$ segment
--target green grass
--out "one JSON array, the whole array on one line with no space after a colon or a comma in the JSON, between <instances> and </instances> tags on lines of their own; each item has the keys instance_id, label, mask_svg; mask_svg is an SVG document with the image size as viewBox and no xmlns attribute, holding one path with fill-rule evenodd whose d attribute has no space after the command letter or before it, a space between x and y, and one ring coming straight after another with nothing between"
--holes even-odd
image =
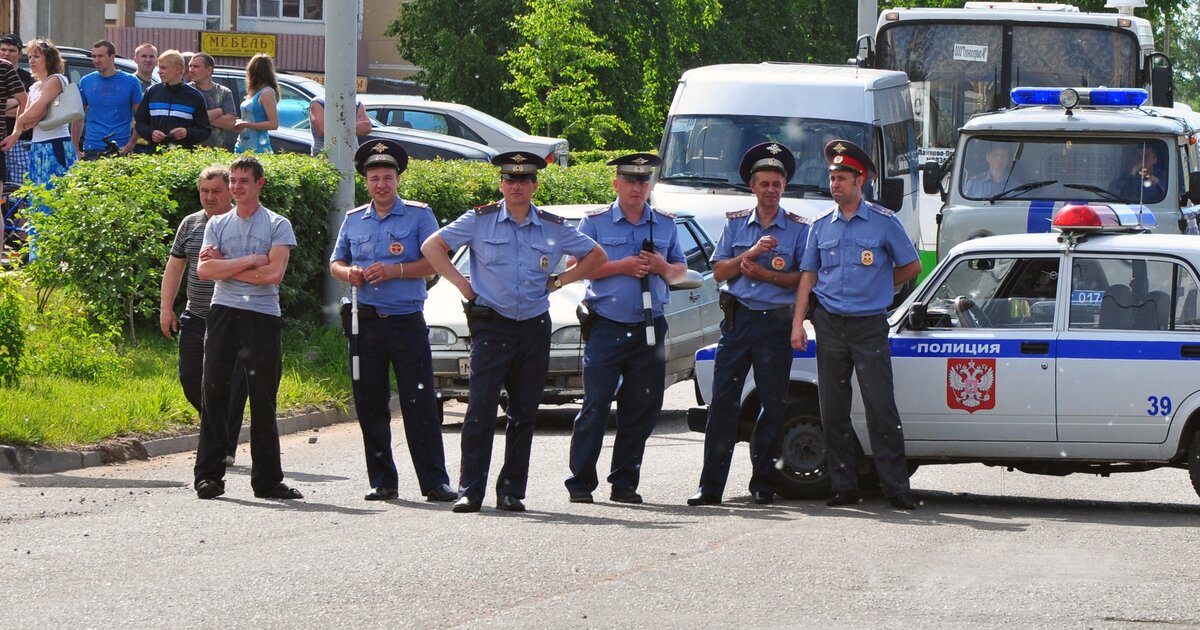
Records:
<instances>
[{"instance_id":1,"label":"green grass","mask_svg":"<svg viewBox=\"0 0 1200 630\"><path fill-rule=\"evenodd\" d=\"M140 328L136 347L117 339L115 345L94 322L87 322L95 337L78 343L81 314L65 324L63 313L71 313L71 299L57 295L44 317L32 311L32 300L26 300L21 322L27 331L25 366L19 387L0 387L0 444L58 447L83 446L118 436L171 434L197 430L198 416L184 396L177 377L177 355L174 341L164 338L154 325ZM338 329L287 320L284 329L284 373L277 398L280 416L329 405L343 405L350 400L350 382L345 366L345 340ZM71 368L82 364L97 365L95 378L63 376L77 372Z\"/></svg>"}]
</instances>

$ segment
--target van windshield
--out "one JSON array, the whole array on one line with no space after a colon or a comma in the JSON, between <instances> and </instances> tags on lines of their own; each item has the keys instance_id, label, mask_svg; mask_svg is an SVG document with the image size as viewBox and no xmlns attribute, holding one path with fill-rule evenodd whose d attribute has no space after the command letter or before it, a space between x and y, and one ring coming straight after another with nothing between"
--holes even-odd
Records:
<instances>
[{"instance_id":1,"label":"van windshield","mask_svg":"<svg viewBox=\"0 0 1200 630\"><path fill-rule=\"evenodd\" d=\"M863 147L873 147L869 124L816 119L758 116L707 115L673 116L668 123L669 132L661 155L664 162L659 180L682 185L695 184L736 187L743 184L739 172L740 159L750 147L768 141L780 142L791 149L796 158L797 167L789 186L802 193L805 188L828 190L828 171L822 148L832 139L848 139Z\"/></svg>"},{"instance_id":2,"label":"van windshield","mask_svg":"<svg viewBox=\"0 0 1200 630\"><path fill-rule=\"evenodd\" d=\"M1040 136L1024 139L975 137L968 139L963 149L961 176L959 181L960 193L966 199L994 201L1009 199L1032 199L1087 202L1098 201L1153 204L1164 200L1169 185L1167 144L1160 139L1144 138L1123 139Z\"/></svg>"}]
</instances>

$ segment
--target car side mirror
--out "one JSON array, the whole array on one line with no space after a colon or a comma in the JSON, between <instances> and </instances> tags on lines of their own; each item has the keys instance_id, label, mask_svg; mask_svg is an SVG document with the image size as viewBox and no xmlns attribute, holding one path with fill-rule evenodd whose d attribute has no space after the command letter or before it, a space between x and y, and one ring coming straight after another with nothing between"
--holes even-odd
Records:
<instances>
[{"instance_id":1,"label":"car side mirror","mask_svg":"<svg viewBox=\"0 0 1200 630\"><path fill-rule=\"evenodd\" d=\"M1193 171L1188 173L1188 198L1193 204L1200 205L1200 171Z\"/></svg>"},{"instance_id":2,"label":"car side mirror","mask_svg":"<svg viewBox=\"0 0 1200 630\"><path fill-rule=\"evenodd\" d=\"M927 304L922 302L915 302L910 307L907 318L907 322L910 329L917 330L925 330L929 328L927 308Z\"/></svg>"},{"instance_id":3,"label":"car side mirror","mask_svg":"<svg viewBox=\"0 0 1200 630\"><path fill-rule=\"evenodd\" d=\"M889 177L882 180L882 192L880 201L883 206L897 213L903 207L904 187L904 180L899 177Z\"/></svg>"},{"instance_id":4,"label":"car side mirror","mask_svg":"<svg viewBox=\"0 0 1200 630\"><path fill-rule=\"evenodd\" d=\"M923 193L930 195L942 193L941 182L944 173L942 165L936 161L931 160L926 162L922 166L922 183Z\"/></svg>"},{"instance_id":5,"label":"car side mirror","mask_svg":"<svg viewBox=\"0 0 1200 630\"><path fill-rule=\"evenodd\" d=\"M694 270L688 269L684 278L678 282L670 285L670 290L673 291L697 289L703 285L703 276L698 272Z\"/></svg>"}]
</instances>

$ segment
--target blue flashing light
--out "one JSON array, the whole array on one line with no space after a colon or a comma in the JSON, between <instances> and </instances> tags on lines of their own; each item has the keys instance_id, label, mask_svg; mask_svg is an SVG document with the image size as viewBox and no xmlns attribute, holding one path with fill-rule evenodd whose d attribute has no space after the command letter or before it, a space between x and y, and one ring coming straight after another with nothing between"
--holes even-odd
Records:
<instances>
[{"instance_id":1,"label":"blue flashing light","mask_svg":"<svg viewBox=\"0 0 1200 630\"><path fill-rule=\"evenodd\" d=\"M1095 88L1090 91L1090 104L1096 106L1108 106L1139 107L1147 101L1149 96L1146 90L1138 88Z\"/></svg>"},{"instance_id":2,"label":"blue flashing light","mask_svg":"<svg viewBox=\"0 0 1200 630\"><path fill-rule=\"evenodd\" d=\"M1063 88L1047 88L1019 87L1012 89L1010 95L1013 102L1018 106L1041 105L1059 105L1059 96Z\"/></svg>"}]
</instances>

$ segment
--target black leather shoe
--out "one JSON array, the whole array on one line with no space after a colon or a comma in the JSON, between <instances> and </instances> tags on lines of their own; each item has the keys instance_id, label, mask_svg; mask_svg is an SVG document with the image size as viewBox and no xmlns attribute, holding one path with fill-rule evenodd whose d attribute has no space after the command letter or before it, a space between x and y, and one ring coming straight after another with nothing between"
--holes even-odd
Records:
<instances>
[{"instance_id":1,"label":"black leather shoe","mask_svg":"<svg viewBox=\"0 0 1200 630\"><path fill-rule=\"evenodd\" d=\"M470 497L466 496L461 496L455 503L452 508L452 511L456 513L467 513L478 512L480 509L481 502Z\"/></svg>"},{"instance_id":2,"label":"black leather shoe","mask_svg":"<svg viewBox=\"0 0 1200 630\"><path fill-rule=\"evenodd\" d=\"M526 509L523 503L515 497L510 495L499 495L497 498L497 502L496 506L499 510L515 512L524 512Z\"/></svg>"},{"instance_id":3,"label":"black leather shoe","mask_svg":"<svg viewBox=\"0 0 1200 630\"><path fill-rule=\"evenodd\" d=\"M299 490L290 487L283 483L279 484L267 491L254 491L254 497L259 498L287 500L293 500L302 499L303 495Z\"/></svg>"},{"instance_id":4,"label":"black leather shoe","mask_svg":"<svg viewBox=\"0 0 1200 630\"><path fill-rule=\"evenodd\" d=\"M905 493L901 493L890 498L891 506L896 509L905 510L915 510L917 507L916 503L911 494Z\"/></svg>"},{"instance_id":5,"label":"black leather shoe","mask_svg":"<svg viewBox=\"0 0 1200 630\"><path fill-rule=\"evenodd\" d=\"M365 500L370 501L381 501L394 500L398 498L398 490L395 489L379 487L374 489L364 497Z\"/></svg>"},{"instance_id":6,"label":"black leather shoe","mask_svg":"<svg viewBox=\"0 0 1200 630\"><path fill-rule=\"evenodd\" d=\"M582 503L589 504L593 503L593 497L590 492L576 491L570 491L569 496L569 501L572 503Z\"/></svg>"},{"instance_id":7,"label":"black leather shoe","mask_svg":"<svg viewBox=\"0 0 1200 630\"><path fill-rule=\"evenodd\" d=\"M209 479L203 479L196 483L195 488L198 498L207 500L215 498L224 494L224 487L222 482Z\"/></svg>"},{"instance_id":8,"label":"black leather shoe","mask_svg":"<svg viewBox=\"0 0 1200 630\"><path fill-rule=\"evenodd\" d=\"M752 497L755 504L764 505L774 503L774 496L772 492L756 491L752 493Z\"/></svg>"},{"instance_id":9,"label":"black leather shoe","mask_svg":"<svg viewBox=\"0 0 1200 630\"><path fill-rule=\"evenodd\" d=\"M717 505L721 504L721 496L706 494L702 492L698 492L687 500L687 505L692 506Z\"/></svg>"},{"instance_id":10,"label":"black leather shoe","mask_svg":"<svg viewBox=\"0 0 1200 630\"><path fill-rule=\"evenodd\" d=\"M827 500L827 506L838 506L856 504L860 502L861 498L857 491L842 491L838 492L834 492L832 496Z\"/></svg>"},{"instance_id":11,"label":"black leather shoe","mask_svg":"<svg viewBox=\"0 0 1200 630\"><path fill-rule=\"evenodd\" d=\"M448 484L440 484L430 490L426 495L426 500L432 502L444 502L455 501L458 497L458 493L453 490Z\"/></svg>"},{"instance_id":12,"label":"black leather shoe","mask_svg":"<svg viewBox=\"0 0 1200 630\"><path fill-rule=\"evenodd\" d=\"M616 502L630 504L640 504L643 502L643 498L634 489L621 489L613 488L610 494L610 500Z\"/></svg>"}]
</instances>

